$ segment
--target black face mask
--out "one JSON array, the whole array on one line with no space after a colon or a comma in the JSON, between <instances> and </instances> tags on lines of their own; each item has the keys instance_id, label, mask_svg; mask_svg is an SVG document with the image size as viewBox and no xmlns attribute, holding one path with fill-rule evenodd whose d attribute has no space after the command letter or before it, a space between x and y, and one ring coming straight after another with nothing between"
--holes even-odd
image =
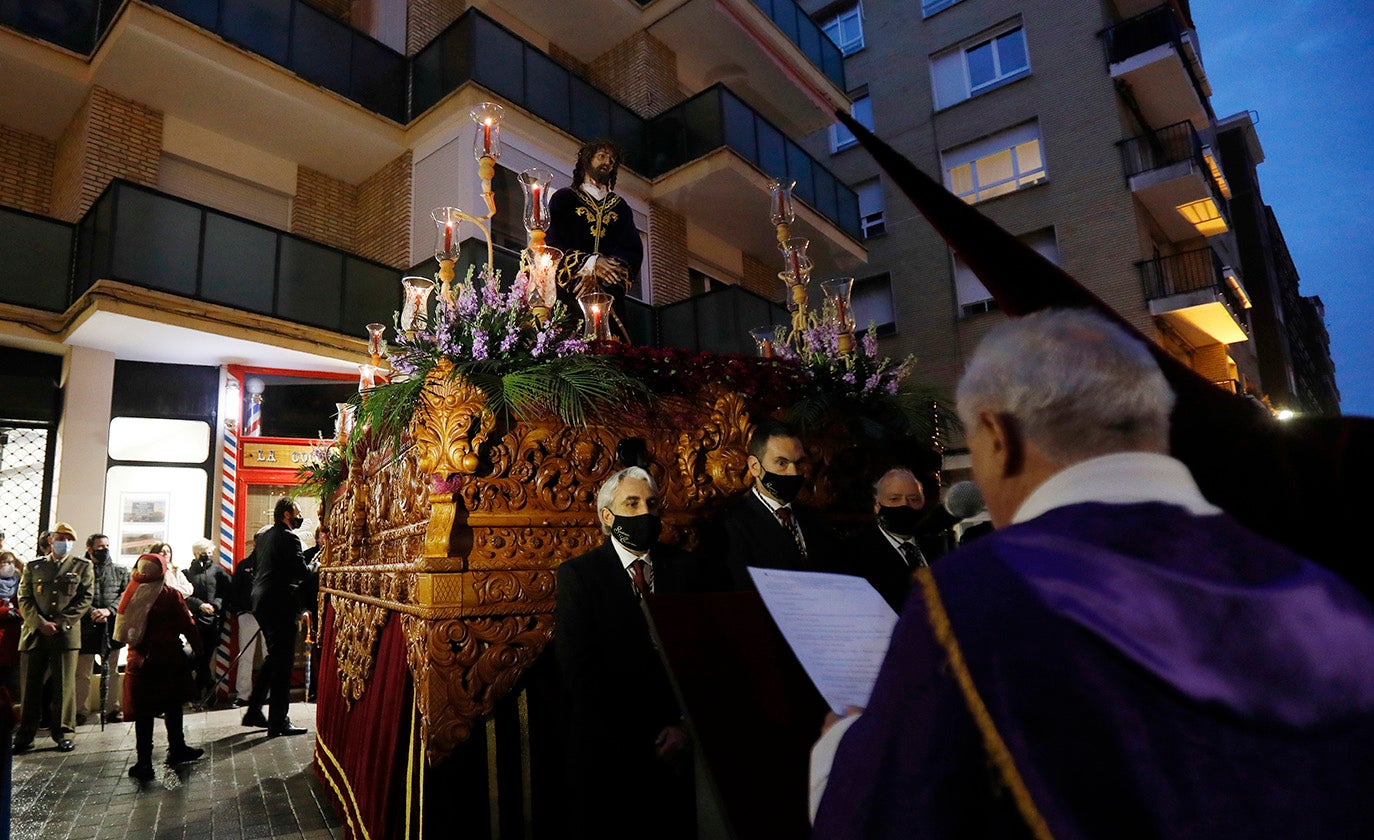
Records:
<instances>
[{"instance_id":1,"label":"black face mask","mask_svg":"<svg viewBox=\"0 0 1374 840\"><path fill-rule=\"evenodd\" d=\"M289 518L288 522L289 526L292 530L300 529L302 526L304 521L303 517L297 517Z\"/></svg>"},{"instance_id":2,"label":"black face mask","mask_svg":"<svg viewBox=\"0 0 1374 840\"><path fill-rule=\"evenodd\" d=\"M761 486L773 497L785 504L790 504L797 496L804 483L805 479L801 474L789 475L779 474L764 470L760 482Z\"/></svg>"},{"instance_id":3,"label":"black face mask","mask_svg":"<svg viewBox=\"0 0 1374 840\"><path fill-rule=\"evenodd\" d=\"M661 518L654 514L645 514L630 516L615 514L611 528L611 535L626 548L634 552L644 552L650 549L661 532Z\"/></svg>"},{"instance_id":4,"label":"black face mask","mask_svg":"<svg viewBox=\"0 0 1374 840\"><path fill-rule=\"evenodd\" d=\"M886 530L893 534L903 536L913 536L917 529L917 524L922 516L922 512L905 505L889 506L881 504L878 516L881 524Z\"/></svg>"},{"instance_id":5,"label":"black face mask","mask_svg":"<svg viewBox=\"0 0 1374 840\"><path fill-rule=\"evenodd\" d=\"M92 552L92 558L95 562L104 563L108 561L110 555L108 549L94 549Z\"/></svg>"}]
</instances>

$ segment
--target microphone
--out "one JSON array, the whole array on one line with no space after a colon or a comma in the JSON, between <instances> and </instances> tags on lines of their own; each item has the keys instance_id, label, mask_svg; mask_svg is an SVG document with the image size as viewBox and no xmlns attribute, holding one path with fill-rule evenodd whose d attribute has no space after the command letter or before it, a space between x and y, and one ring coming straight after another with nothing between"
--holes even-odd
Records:
<instances>
[{"instance_id":1,"label":"microphone","mask_svg":"<svg viewBox=\"0 0 1374 840\"><path fill-rule=\"evenodd\" d=\"M979 513L986 505L981 491L974 481L959 481L951 486L943 503L944 510L957 520L965 519Z\"/></svg>"}]
</instances>

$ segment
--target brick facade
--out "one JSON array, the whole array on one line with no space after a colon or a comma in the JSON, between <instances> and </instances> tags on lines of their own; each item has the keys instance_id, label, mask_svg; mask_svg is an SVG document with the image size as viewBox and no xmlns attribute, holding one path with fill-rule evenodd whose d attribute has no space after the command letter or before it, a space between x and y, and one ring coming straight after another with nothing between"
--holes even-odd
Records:
<instances>
[{"instance_id":1,"label":"brick facade","mask_svg":"<svg viewBox=\"0 0 1374 840\"><path fill-rule=\"evenodd\" d=\"M783 286L777 275L778 269L746 253L743 257L742 287L758 294L770 300L779 301L784 297Z\"/></svg>"},{"instance_id":2,"label":"brick facade","mask_svg":"<svg viewBox=\"0 0 1374 840\"><path fill-rule=\"evenodd\" d=\"M0 124L0 204L38 214L48 215L56 145L51 140Z\"/></svg>"},{"instance_id":3,"label":"brick facade","mask_svg":"<svg viewBox=\"0 0 1374 840\"><path fill-rule=\"evenodd\" d=\"M555 43L550 42L548 48L548 55L559 63L581 76L585 77L589 75L588 65L577 58L574 54Z\"/></svg>"},{"instance_id":4,"label":"brick facade","mask_svg":"<svg viewBox=\"0 0 1374 840\"><path fill-rule=\"evenodd\" d=\"M291 233L318 241L346 251L353 251L357 208L357 187L301 165L297 175L297 191L292 206Z\"/></svg>"},{"instance_id":5,"label":"brick facade","mask_svg":"<svg viewBox=\"0 0 1374 840\"><path fill-rule=\"evenodd\" d=\"M412 201L412 153L408 151L383 167L357 187L355 250L358 255L399 268L406 268L409 261Z\"/></svg>"},{"instance_id":6,"label":"brick facade","mask_svg":"<svg viewBox=\"0 0 1374 840\"><path fill-rule=\"evenodd\" d=\"M652 305L661 305L682 300L690 296L690 285L688 265L687 229L684 217L659 205L651 204L649 215L649 240Z\"/></svg>"},{"instance_id":7,"label":"brick facade","mask_svg":"<svg viewBox=\"0 0 1374 840\"><path fill-rule=\"evenodd\" d=\"M79 219L114 178L121 178L145 186L156 187L162 144L162 113L97 86L92 91L56 144L50 205L50 214L70 222Z\"/></svg>"},{"instance_id":8,"label":"brick facade","mask_svg":"<svg viewBox=\"0 0 1374 840\"><path fill-rule=\"evenodd\" d=\"M664 44L645 31L640 31L615 46L592 61L587 68L588 79L594 85L611 95L642 117L654 116L684 100L678 85L676 55Z\"/></svg>"},{"instance_id":9,"label":"brick facade","mask_svg":"<svg viewBox=\"0 0 1374 840\"><path fill-rule=\"evenodd\" d=\"M346 23L350 21L352 0L307 0L308 3L317 9L334 18Z\"/></svg>"},{"instance_id":10,"label":"brick facade","mask_svg":"<svg viewBox=\"0 0 1374 840\"><path fill-rule=\"evenodd\" d=\"M411 0L407 4L407 33L406 54L414 56L464 12L468 4L463 0Z\"/></svg>"}]
</instances>

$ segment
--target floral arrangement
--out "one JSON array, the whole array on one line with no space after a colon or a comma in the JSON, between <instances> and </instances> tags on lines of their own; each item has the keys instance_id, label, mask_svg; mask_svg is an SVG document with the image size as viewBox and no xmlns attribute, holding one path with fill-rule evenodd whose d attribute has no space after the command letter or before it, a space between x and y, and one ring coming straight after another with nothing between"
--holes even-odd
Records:
<instances>
[{"instance_id":1,"label":"floral arrangement","mask_svg":"<svg viewBox=\"0 0 1374 840\"><path fill-rule=\"evenodd\" d=\"M331 442L314 448L304 464L297 470L298 480L297 493L310 496L318 496L327 505L346 479L348 465L346 447Z\"/></svg>"}]
</instances>

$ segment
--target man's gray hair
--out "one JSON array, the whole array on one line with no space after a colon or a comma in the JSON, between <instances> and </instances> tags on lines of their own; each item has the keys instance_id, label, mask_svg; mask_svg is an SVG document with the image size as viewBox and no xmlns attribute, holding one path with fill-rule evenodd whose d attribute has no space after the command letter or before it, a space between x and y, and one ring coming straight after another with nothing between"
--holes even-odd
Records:
<instances>
[{"instance_id":1,"label":"man's gray hair","mask_svg":"<svg viewBox=\"0 0 1374 840\"><path fill-rule=\"evenodd\" d=\"M919 480L911 470L904 467L893 467L884 471L872 484L872 490L875 501L879 499L881 492L880 488L883 481L889 477L908 478L920 485Z\"/></svg>"},{"instance_id":2,"label":"man's gray hair","mask_svg":"<svg viewBox=\"0 0 1374 840\"><path fill-rule=\"evenodd\" d=\"M981 411L1012 415L1027 438L1056 462L1067 464L1114 452L1137 450L1167 451L1170 413L1176 398L1144 342L1105 317L1087 309L1045 310L999 324L988 333L976 349L959 384L956 396L959 416L967 429L972 429Z\"/></svg>"},{"instance_id":3,"label":"man's gray hair","mask_svg":"<svg viewBox=\"0 0 1374 840\"><path fill-rule=\"evenodd\" d=\"M610 534L610 527L600 520L599 512L603 509L608 509L612 506L616 491L624 479L631 478L646 481L655 497L659 494L659 489L654 479L647 471L639 467L635 466L623 469L609 477L600 487L597 494L596 505L597 519L603 533Z\"/></svg>"}]
</instances>

